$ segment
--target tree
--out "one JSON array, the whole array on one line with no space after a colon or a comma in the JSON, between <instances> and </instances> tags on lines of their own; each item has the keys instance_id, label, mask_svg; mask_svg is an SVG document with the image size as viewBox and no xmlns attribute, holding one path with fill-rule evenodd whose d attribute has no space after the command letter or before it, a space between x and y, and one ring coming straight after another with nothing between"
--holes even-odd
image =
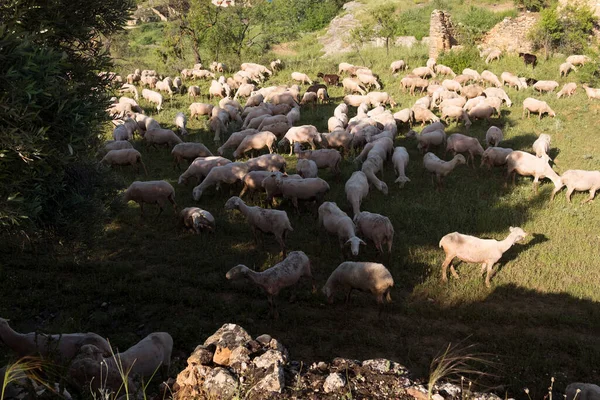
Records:
<instances>
[{"instance_id":1,"label":"tree","mask_svg":"<svg viewBox=\"0 0 600 400\"><path fill-rule=\"evenodd\" d=\"M398 20L395 14L395 7L391 4L384 5L372 11L371 14L375 22L375 29L378 35L385 39L386 47L386 54L389 54L389 46L390 40L394 38L398 31Z\"/></svg>"}]
</instances>

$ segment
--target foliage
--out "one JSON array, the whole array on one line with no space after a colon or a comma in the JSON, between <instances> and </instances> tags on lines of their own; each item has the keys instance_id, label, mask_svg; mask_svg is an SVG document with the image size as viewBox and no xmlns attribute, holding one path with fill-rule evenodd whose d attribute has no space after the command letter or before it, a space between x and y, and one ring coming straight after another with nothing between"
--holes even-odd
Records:
<instances>
[{"instance_id":1,"label":"foliage","mask_svg":"<svg viewBox=\"0 0 600 400\"><path fill-rule=\"evenodd\" d=\"M103 111L107 103L106 89L111 85L109 76L96 73L110 68L111 62L98 35L113 33L124 23L127 15L121 7L126 4L121 1L90 0L80 4L58 0L39 6L36 0L12 0L0 7L0 81L3 90L0 96L0 144L0 223L4 230L18 229L26 225L30 228L48 228L64 235L73 228L88 230L93 226L94 217L102 210L111 189L98 186L106 181L102 172L94 167L101 123L106 117ZM80 7L81 12L72 14L71 7Z\"/></svg>"},{"instance_id":2,"label":"foliage","mask_svg":"<svg viewBox=\"0 0 600 400\"><path fill-rule=\"evenodd\" d=\"M443 53L437 58L437 62L450 67L457 73L467 68L481 69L477 66L482 62L477 49L471 45L460 50L451 50Z\"/></svg>"},{"instance_id":3,"label":"foliage","mask_svg":"<svg viewBox=\"0 0 600 400\"><path fill-rule=\"evenodd\" d=\"M385 38L386 42L386 53L389 54L389 43L397 34L399 24L396 18L394 5L390 4L388 5L384 5L370 12L375 23L375 27L378 36Z\"/></svg>"},{"instance_id":4,"label":"foliage","mask_svg":"<svg viewBox=\"0 0 600 400\"><path fill-rule=\"evenodd\" d=\"M456 14L456 20L461 38L460 42L472 43L474 41L478 40L495 25L507 17L515 17L517 14L515 10L511 10L503 12L494 12L485 8L473 6L470 6L465 12Z\"/></svg>"},{"instance_id":5,"label":"foliage","mask_svg":"<svg viewBox=\"0 0 600 400\"><path fill-rule=\"evenodd\" d=\"M533 11L537 12L548 8L553 0L513 0L514 4L518 7L522 7L529 11Z\"/></svg>"}]
</instances>

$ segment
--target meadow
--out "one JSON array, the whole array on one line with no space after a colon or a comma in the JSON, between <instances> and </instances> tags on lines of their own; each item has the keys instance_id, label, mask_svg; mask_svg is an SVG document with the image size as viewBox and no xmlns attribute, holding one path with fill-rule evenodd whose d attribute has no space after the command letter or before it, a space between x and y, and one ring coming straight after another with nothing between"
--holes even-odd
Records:
<instances>
[{"instance_id":1,"label":"meadow","mask_svg":"<svg viewBox=\"0 0 600 400\"><path fill-rule=\"evenodd\" d=\"M385 165L384 180L390 188L388 197L372 188L361 209L389 216L395 228L393 254L388 262L371 245L361 248L358 260L384 262L394 277L393 302L379 318L373 296L356 292L347 307L340 297L330 306L320 292L312 294L307 283L301 284L295 303L287 302L290 292L285 289L278 298L280 319L269 319L266 296L248 282L227 282L224 273L239 263L260 271L280 261L279 247L273 238L266 237L264 248L254 245L251 232L240 212L223 210L225 200L241 191L241 186L207 191L198 203L191 198L192 187L176 184L181 171L173 168L170 149L149 149L138 136L134 141L148 169L147 177L127 167L114 169L125 187L134 180L168 180L175 188L178 207L198 206L211 212L218 222L215 234L191 235L181 228L171 208L155 219L156 207L146 207L147 216L141 219L138 205L115 199L102 236L79 248L67 242L58 253L24 251L0 264L0 279L3 283L0 310L19 332L40 328L49 332L93 331L109 338L112 344L124 349L152 331L168 331L175 340L173 376L177 373L191 351L224 323L238 323L255 336L267 332L288 346L292 359L308 362L343 357L358 359L385 357L404 364L418 377L428 378L430 361L450 343L473 347L496 366L481 368L494 375L474 382L478 389L492 389L501 395L524 397L523 388L528 387L532 398L543 398L552 376L559 391L572 381L599 382L600 357L600 250L598 202L579 205L588 193L576 193L570 205L562 192L550 203L551 183L546 180L534 194L530 178L517 178L517 185L505 187L504 169L491 170L461 166L446 178L444 190L436 192L413 139L404 138L408 128L401 126L394 145L407 147L411 158L406 174L412 181L399 189L390 162ZM588 100L581 87L573 97L557 99L554 93L539 95L530 88L524 91L505 89L515 104L491 123L502 128L506 139L500 146L528 151L539 133L550 134L557 173L572 169L600 170L600 139L598 135L599 102ZM325 60L303 49L283 60L287 66L265 84L292 83L288 75L296 69L316 78L317 72L335 73L339 61L366 64L379 74L384 88L399 103L394 111L411 106L417 98L400 91L399 77L389 74L391 60L404 58L411 68L424 64L428 56L426 49L372 49ZM445 254L437 245L442 236L454 231L486 238L504 239L510 226L520 226L530 235L504 255L488 290L479 274L479 265L461 263L457 269L461 277L442 284L439 270ZM287 238L287 250L302 250L309 256L319 289L341 260L337 240L316 227L316 211L309 203L298 216L289 202L282 201L278 207L287 211L294 230ZM562 83L589 79L590 66L565 78L558 78L558 66L564 59L559 56L544 60L533 70L516 57L506 57L487 67L499 76L503 70L538 79L554 79ZM324 169L318 174L332 186L326 197L350 214L343 185L356 168L351 155L344 158L340 180ZM344 95L341 88L330 88L331 104L303 107L301 124L312 124L324 133L328 119ZM174 114L187 109L192 100L176 93L159 114L143 99L140 105L164 127L174 128ZM547 101L558 117L522 119L521 101L530 96ZM187 122L190 135L183 140L201 142L216 151L205 118ZM483 142L488 124L476 120L468 133ZM482 61L470 59L470 66L480 71L487 68ZM296 157L286 155L288 172L294 172ZM464 127L451 123L445 131L464 133ZM454 56L441 56L439 63L458 62ZM111 125L107 123L106 138L110 137ZM208 82L199 83L206 94Z\"/></svg>"}]
</instances>

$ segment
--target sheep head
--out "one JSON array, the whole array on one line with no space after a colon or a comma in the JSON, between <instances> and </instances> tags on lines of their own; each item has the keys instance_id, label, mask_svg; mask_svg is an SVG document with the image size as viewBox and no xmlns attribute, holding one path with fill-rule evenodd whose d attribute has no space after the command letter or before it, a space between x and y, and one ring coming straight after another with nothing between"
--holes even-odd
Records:
<instances>
[{"instance_id":1,"label":"sheep head","mask_svg":"<svg viewBox=\"0 0 600 400\"><path fill-rule=\"evenodd\" d=\"M331 304L333 303L333 294L331 288L327 285L322 288L322 291L327 298L328 303Z\"/></svg>"},{"instance_id":2,"label":"sheep head","mask_svg":"<svg viewBox=\"0 0 600 400\"><path fill-rule=\"evenodd\" d=\"M233 196L226 202L224 208L227 210L235 209L239 207L240 203L244 202L238 197L237 196Z\"/></svg>"},{"instance_id":3,"label":"sheep head","mask_svg":"<svg viewBox=\"0 0 600 400\"><path fill-rule=\"evenodd\" d=\"M365 245L367 244L361 239L356 236L353 236L346 241L345 245L349 245L353 256L357 256L359 253L360 244Z\"/></svg>"},{"instance_id":4,"label":"sheep head","mask_svg":"<svg viewBox=\"0 0 600 400\"><path fill-rule=\"evenodd\" d=\"M199 201L201 197L203 192L202 188L199 187L201 186L198 186L193 189L193 198L195 201Z\"/></svg>"},{"instance_id":5,"label":"sheep head","mask_svg":"<svg viewBox=\"0 0 600 400\"><path fill-rule=\"evenodd\" d=\"M466 160L464 156L462 154L458 154L452 159L455 160L456 160L456 164L458 165L462 164L466 164Z\"/></svg>"},{"instance_id":6,"label":"sheep head","mask_svg":"<svg viewBox=\"0 0 600 400\"><path fill-rule=\"evenodd\" d=\"M511 235L515 237L515 242L519 242L523 240L528 234L519 227L512 227L512 225L509 229Z\"/></svg>"},{"instance_id":7,"label":"sheep head","mask_svg":"<svg viewBox=\"0 0 600 400\"><path fill-rule=\"evenodd\" d=\"M240 264L230 269L226 274L226 278L229 280L236 280L242 278L246 276L249 270L245 265Z\"/></svg>"}]
</instances>

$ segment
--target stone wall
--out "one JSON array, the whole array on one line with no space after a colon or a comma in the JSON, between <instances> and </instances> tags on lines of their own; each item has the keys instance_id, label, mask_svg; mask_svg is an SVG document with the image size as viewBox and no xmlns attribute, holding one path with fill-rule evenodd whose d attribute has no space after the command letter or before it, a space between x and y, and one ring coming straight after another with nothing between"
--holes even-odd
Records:
<instances>
[{"instance_id":1,"label":"stone wall","mask_svg":"<svg viewBox=\"0 0 600 400\"><path fill-rule=\"evenodd\" d=\"M537 13L526 13L514 18L506 18L491 29L485 36L482 41L483 47L495 47L501 50L509 52L521 52L532 53L533 49L532 42L527 37L528 33L536 23L539 17Z\"/></svg>"},{"instance_id":2,"label":"stone wall","mask_svg":"<svg viewBox=\"0 0 600 400\"><path fill-rule=\"evenodd\" d=\"M429 51L429 56L435 58L443 51L450 50L453 46L457 45L456 35L454 27L452 23L450 14L441 10L433 10L430 17Z\"/></svg>"}]
</instances>

